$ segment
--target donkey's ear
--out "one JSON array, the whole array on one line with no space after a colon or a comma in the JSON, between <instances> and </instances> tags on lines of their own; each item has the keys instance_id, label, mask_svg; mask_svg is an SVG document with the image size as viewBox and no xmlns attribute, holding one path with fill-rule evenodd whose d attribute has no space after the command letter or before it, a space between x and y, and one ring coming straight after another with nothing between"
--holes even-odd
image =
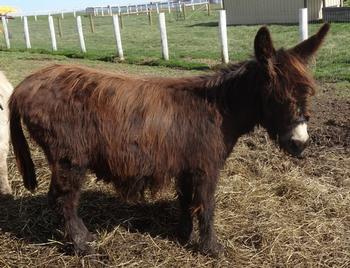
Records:
<instances>
[{"instance_id":1,"label":"donkey's ear","mask_svg":"<svg viewBox=\"0 0 350 268\"><path fill-rule=\"evenodd\" d=\"M317 33L306 40L302 42L290 50L290 52L291 52L299 56L299 57L307 62L315 53L319 48L324 40L331 26L327 23L321 27Z\"/></svg>"},{"instance_id":2,"label":"donkey's ear","mask_svg":"<svg viewBox=\"0 0 350 268\"><path fill-rule=\"evenodd\" d=\"M255 56L258 61L259 62L263 64L267 64L269 60L270 59L274 56L275 52L275 51L271 37L269 30L265 27L261 27L257 33L254 42Z\"/></svg>"}]
</instances>

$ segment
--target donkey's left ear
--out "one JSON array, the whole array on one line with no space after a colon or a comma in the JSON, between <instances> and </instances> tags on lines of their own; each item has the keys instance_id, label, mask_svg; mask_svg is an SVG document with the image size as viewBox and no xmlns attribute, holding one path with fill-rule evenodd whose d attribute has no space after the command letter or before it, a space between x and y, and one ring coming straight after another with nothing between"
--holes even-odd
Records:
<instances>
[{"instance_id":1,"label":"donkey's left ear","mask_svg":"<svg viewBox=\"0 0 350 268\"><path fill-rule=\"evenodd\" d=\"M262 63L263 64L268 64L269 60L274 56L275 52L275 51L271 37L270 33L267 27L261 27L257 33L254 42L255 56L258 62Z\"/></svg>"},{"instance_id":2,"label":"donkey's left ear","mask_svg":"<svg viewBox=\"0 0 350 268\"><path fill-rule=\"evenodd\" d=\"M321 27L317 33L306 40L302 42L293 48L289 50L291 52L299 56L299 57L307 62L316 52L319 48L324 40L331 26L327 23Z\"/></svg>"}]
</instances>

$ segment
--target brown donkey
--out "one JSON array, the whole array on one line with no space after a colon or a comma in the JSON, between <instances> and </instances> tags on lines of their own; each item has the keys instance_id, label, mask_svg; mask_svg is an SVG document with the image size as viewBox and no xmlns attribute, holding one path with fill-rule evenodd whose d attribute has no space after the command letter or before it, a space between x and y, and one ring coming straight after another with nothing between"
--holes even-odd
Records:
<instances>
[{"instance_id":1,"label":"brown donkey","mask_svg":"<svg viewBox=\"0 0 350 268\"><path fill-rule=\"evenodd\" d=\"M87 243L93 239L77 212L79 193L88 169L94 172L98 179L113 183L118 191L127 199L136 197L146 189L156 192L175 178L181 210L179 225L179 237L186 242L191 237L194 215L199 219L199 246L204 254L217 255L220 249L213 227L213 220L215 203L214 198L219 172L240 136L253 130L255 126L261 125L267 130L271 138L279 143L280 147L295 156L300 156L307 142L308 99L314 92L315 83L307 69L307 62L320 46L329 29L329 25L325 23L316 35L288 50L274 48L268 29L263 26L257 33L254 44L255 58L230 66L213 74L183 78L142 78L88 69L83 67L56 65L41 70L29 76L17 86L9 102L11 136L18 166L26 188L33 191L37 185L33 163L21 125L21 118L32 137L45 152L52 174L48 200L64 216L66 233L73 242L77 252L84 253L89 252L90 248Z\"/></svg>"}]
</instances>

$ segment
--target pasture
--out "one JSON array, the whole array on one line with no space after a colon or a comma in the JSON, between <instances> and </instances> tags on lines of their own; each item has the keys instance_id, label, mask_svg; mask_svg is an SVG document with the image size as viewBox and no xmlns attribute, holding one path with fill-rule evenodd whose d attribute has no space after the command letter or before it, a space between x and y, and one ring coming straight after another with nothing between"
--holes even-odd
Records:
<instances>
[{"instance_id":1,"label":"pasture","mask_svg":"<svg viewBox=\"0 0 350 268\"><path fill-rule=\"evenodd\" d=\"M25 190L11 154L8 161L10 182L14 191L14 198L0 198L0 267L350 267L350 77L349 58L345 40L349 40L349 24L333 24L331 32L315 63L313 69L319 79L319 88L312 104L313 115L310 124L311 143L304 159L294 159L281 152L268 138L264 130L258 129L253 133L240 139L221 173L216 198L217 203L215 225L220 242L224 245L225 254L218 259L213 259L197 253L190 247L186 249L179 245L174 237L178 208L174 191L170 190L154 199L148 198L145 204L127 204L118 199L112 187L95 181L93 176L89 176L81 199L80 214L89 229L97 235L96 246L99 250L100 256L94 258L87 256L82 258L67 254L70 248L58 241L63 241L63 235L53 212L48 208L46 195L50 178L50 173L44 156L35 144L31 144L32 156L36 166L39 186L34 195ZM149 26L144 16L125 18L124 45L126 56L135 59L136 64L107 62L94 59L103 59L114 54L112 27L110 17L96 18L96 34L92 34L87 44L88 54L84 56L80 54L73 18L68 17L61 23L71 22L70 34L64 34L66 48L53 55L50 51L48 35L39 31L35 33L42 38L33 52L21 52L25 46L22 40L13 41L13 52L0 51L0 69L4 71L14 86L33 71L53 63L70 63L86 65L95 68L136 74L164 76L182 76L198 74L206 71L180 69L146 65L162 65L163 61L158 60L160 53L157 25ZM214 16L208 18L194 13L192 20L169 22L168 34L173 67L195 62L207 66L218 64L220 55ZM252 54L253 37L259 26L229 27L231 60L241 60ZM297 26L281 26L275 25L270 27L277 46L295 44L298 38ZM39 18L43 32L47 30L47 20ZM310 31L315 31L320 25L310 25ZM127 31L129 24L139 25ZM84 57L84 59L70 59L66 57ZM12 23L21 24L19 18ZM138 23L142 19L145 25ZM148 37L150 43L144 41Z\"/></svg>"},{"instance_id":2,"label":"pasture","mask_svg":"<svg viewBox=\"0 0 350 268\"><path fill-rule=\"evenodd\" d=\"M144 65L157 65L187 69L207 69L221 62L218 28L218 22L219 18L217 10L213 10L209 17L204 9L193 12L188 8L186 21L178 17L174 11L170 15L165 11L167 28L170 61L161 60L161 47L157 13L153 13L153 24L149 25L147 14L123 16L123 27L121 31L121 36L126 62ZM95 32L91 33L89 18L82 15L82 21L87 53L81 53L75 19L72 14L67 14L61 19L62 29L62 37L59 36L58 23L57 19L61 15L53 15L55 27L58 51L52 52L47 16L38 16L38 20L34 22L34 17L29 17L28 20L32 49L29 50L37 53L63 55L73 58L83 58L114 62L117 61L115 40L113 32L112 18L110 16L94 17ZM348 43L350 39L350 23L334 23L328 39L322 49L314 70L317 78L335 81L344 80L350 81L350 75ZM251 56L253 39L260 25L254 26L228 26L228 35L229 56L231 61L239 61ZM270 25L276 47L289 47L299 40L298 25ZM9 20L9 30L11 34L11 51L26 51L23 30L23 23L20 18ZM309 24L309 35L313 34L320 27L320 23ZM5 50L4 38L0 37L0 49Z\"/></svg>"}]
</instances>

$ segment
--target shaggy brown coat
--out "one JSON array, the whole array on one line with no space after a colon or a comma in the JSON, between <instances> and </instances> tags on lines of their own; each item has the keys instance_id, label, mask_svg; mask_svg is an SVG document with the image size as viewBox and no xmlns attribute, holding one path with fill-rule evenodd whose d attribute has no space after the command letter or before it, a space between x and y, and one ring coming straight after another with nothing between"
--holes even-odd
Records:
<instances>
[{"instance_id":1,"label":"shaggy brown coat","mask_svg":"<svg viewBox=\"0 0 350 268\"><path fill-rule=\"evenodd\" d=\"M64 217L67 232L78 251L86 252L88 248L86 242L93 239L76 213L80 189L87 169L92 170L99 179L112 183L125 198L133 198L147 188L155 192L168 184L171 177L176 179L181 210L181 217L179 225L179 235L185 242L191 237L193 216L197 215L199 221L200 247L203 252L215 255L220 251L213 228L214 196L219 172L239 137L260 125L264 126L272 137L276 139L287 131L300 116L308 117L307 106L308 96L313 94L314 83L307 70L305 60L317 50L330 27L325 24L317 34L293 49L275 51L268 30L261 27L255 39L255 58L226 68L214 74L184 78L156 78L134 77L75 66L56 65L45 68L27 77L16 89L10 100L11 122L11 135L17 162L27 188L33 191L37 185L33 165L20 122L21 118L32 137L44 150L52 172L49 197L53 205L57 205Z\"/></svg>"}]
</instances>

